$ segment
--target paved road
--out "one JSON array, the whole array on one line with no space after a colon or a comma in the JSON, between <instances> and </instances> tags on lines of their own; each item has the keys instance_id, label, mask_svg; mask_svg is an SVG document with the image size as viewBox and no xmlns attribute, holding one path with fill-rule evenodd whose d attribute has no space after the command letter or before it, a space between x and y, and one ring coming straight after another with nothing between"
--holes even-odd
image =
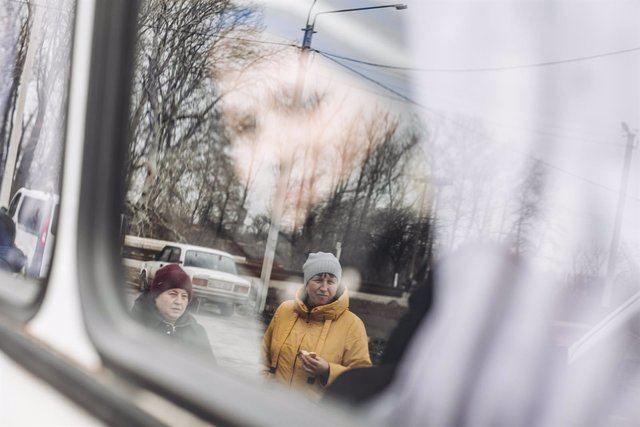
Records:
<instances>
[{"instance_id":1,"label":"paved road","mask_svg":"<svg viewBox=\"0 0 640 427\"><path fill-rule=\"evenodd\" d=\"M219 365L239 375L255 379L259 375L260 365L260 346L264 329L260 321L251 315L243 315L236 313L229 317L222 317L214 305L210 305L202 312L194 315L199 323L204 327L207 332L212 349ZM131 307L139 292L127 286L126 291L127 301Z\"/></svg>"}]
</instances>

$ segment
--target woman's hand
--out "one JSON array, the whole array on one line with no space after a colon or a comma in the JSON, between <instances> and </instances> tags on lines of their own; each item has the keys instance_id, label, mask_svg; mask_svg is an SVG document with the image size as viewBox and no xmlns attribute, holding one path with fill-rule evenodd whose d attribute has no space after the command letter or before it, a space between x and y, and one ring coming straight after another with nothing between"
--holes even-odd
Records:
<instances>
[{"instance_id":1,"label":"woman's hand","mask_svg":"<svg viewBox=\"0 0 640 427\"><path fill-rule=\"evenodd\" d=\"M329 372L329 365L327 361L321 357L315 354L315 358L310 354L306 354L301 352L300 355L303 364L303 368L309 375L319 377L324 379L328 378Z\"/></svg>"}]
</instances>

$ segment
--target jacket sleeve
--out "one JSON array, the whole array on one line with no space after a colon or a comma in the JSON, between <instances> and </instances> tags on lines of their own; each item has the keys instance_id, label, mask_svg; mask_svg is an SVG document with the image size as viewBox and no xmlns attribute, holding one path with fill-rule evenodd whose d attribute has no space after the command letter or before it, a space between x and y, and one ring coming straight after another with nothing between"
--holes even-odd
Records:
<instances>
[{"instance_id":1,"label":"jacket sleeve","mask_svg":"<svg viewBox=\"0 0 640 427\"><path fill-rule=\"evenodd\" d=\"M350 368L363 367L370 367L371 363L368 346L368 340L365 327L362 321L356 317L347 334L344 351L341 364L333 363L329 363L329 376L325 385L326 386L330 385L339 375Z\"/></svg>"}]
</instances>

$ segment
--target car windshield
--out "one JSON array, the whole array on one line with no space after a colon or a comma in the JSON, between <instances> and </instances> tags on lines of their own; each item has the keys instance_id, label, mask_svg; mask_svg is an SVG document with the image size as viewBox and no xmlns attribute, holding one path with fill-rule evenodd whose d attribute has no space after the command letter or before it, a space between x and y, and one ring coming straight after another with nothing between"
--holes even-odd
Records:
<instances>
[{"instance_id":1,"label":"car windshield","mask_svg":"<svg viewBox=\"0 0 640 427\"><path fill-rule=\"evenodd\" d=\"M194 267L220 271L232 274L237 274L235 263L230 257L208 252L190 250L186 252L184 267Z\"/></svg>"}]
</instances>

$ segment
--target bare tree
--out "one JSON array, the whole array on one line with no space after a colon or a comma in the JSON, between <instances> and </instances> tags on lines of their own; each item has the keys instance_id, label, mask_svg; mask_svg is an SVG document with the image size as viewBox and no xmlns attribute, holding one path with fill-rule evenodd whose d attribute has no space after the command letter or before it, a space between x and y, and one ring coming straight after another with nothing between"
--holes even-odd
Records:
<instances>
[{"instance_id":1,"label":"bare tree","mask_svg":"<svg viewBox=\"0 0 640 427\"><path fill-rule=\"evenodd\" d=\"M198 2L183 0L169 1L151 0L144 3L139 20L138 54L131 113L132 140L129 147L128 187L130 191L131 214L143 218L151 218L139 211L153 210L167 218L185 220L191 224L212 221L220 233L228 216L230 204L238 202L237 192L240 186L229 158L229 135L219 110L220 100L224 95L215 83L218 71L233 66L241 68L261 55L253 45L240 41L228 41L236 31L256 31L255 13L251 8L241 7L229 0L209 0Z\"/></svg>"},{"instance_id":2,"label":"bare tree","mask_svg":"<svg viewBox=\"0 0 640 427\"><path fill-rule=\"evenodd\" d=\"M24 135L20 147L17 167L11 193L24 186L38 187L50 191L56 191L60 171L62 150L61 139L65 120L65 108L70 68L70 60L72 37L73 14L63 1L60 8L52 12L44 22L42 44L39 48L35 82L36 103L33 107L32 118L29 122L28 136Z\"/></svg>"},{"instance_id":3,"label":"bare tree","mask_svg":"<svg viewBox=\"0 0 640 427\"><path fill-rule=\"evenodd\" d=\"M538 236L531 236L532 228L533 224L540 220L538 215L542 205L541 201L544 182L546 175L543 165L535 160L532 164L529 172L525 177L521 184L520 194L511 235L512 243L512 249L516 254L520 254L527 249L534 237L534 239Z\"/></svg>"},{"instance_id":4,"label":"bare tree","mask_svg":"<svg viewBox=\"0 0 640 427\"><path fill-rule=\"evenodd\" d=\"M3 26L4 30L2 43L3 49L3 62L7 65L2 68L7 71L3 76L2 88L8 88L1 92L0 109L2 120L0 128L0 152L1 156L0 171L3 175L10 136L13 128L13 114L15 110L22 72L28 46L32 13L28 7L19 7L14 4L9 4L3 16Z\"/></svg>"}]
</instances>

